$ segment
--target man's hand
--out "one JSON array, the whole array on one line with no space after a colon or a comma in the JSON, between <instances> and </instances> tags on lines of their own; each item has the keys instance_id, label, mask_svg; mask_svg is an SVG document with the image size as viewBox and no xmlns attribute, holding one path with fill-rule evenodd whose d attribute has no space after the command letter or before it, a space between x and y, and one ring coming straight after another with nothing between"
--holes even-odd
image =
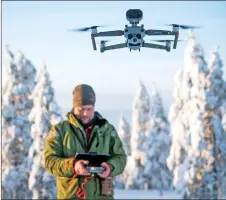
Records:
<instances>
[{"instance_id":1,"label":"man's hand","mask_svg":"<svg viewBox=\"0 0 226 200\"><path fill-rule=\"evenodd\" d=\"M102 166L105 170L101 173L97 174L101 177L104 178L109 176L111 172L111 167L105 162L104 161L101 165L101 168Z\"/></svg>"},{"instance_id":2,"label":"man's hand","mask_svg":"<svg viewBox=\"0 0 226 200\"><path fill-rule=\"evenodd\" d=\"M75 168L75 170L78 174L79 175L84 175L82 176L89 175L91 174L85 169L85 165L87 165L89 161L87 160L79 160L75 162L74 170Z\"/></svg>"}]
</instances>

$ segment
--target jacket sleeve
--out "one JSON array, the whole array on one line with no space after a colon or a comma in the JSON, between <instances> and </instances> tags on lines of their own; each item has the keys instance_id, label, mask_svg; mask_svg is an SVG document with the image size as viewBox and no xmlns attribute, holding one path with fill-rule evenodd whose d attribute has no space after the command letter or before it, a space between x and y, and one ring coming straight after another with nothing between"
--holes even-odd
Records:
<instances>
[{"instance_id":1,"label":"jacket sleeve","mask_svg":"<svg viewBox=\"0 0 226 200\"><path fill-rule=\"evenodd\" d=\"M126 163L127 157L120 138L118 135L117 131L114 128L112 132L111 131L110 148L110 153L112 157L106 162L111 165L112 169L110 176L117 176L123 172L126 165Z\"/></svg>"},{"instance_id":2,"label":"jacket sleeve","mask_svg":"<svg viewBox=\"0 0 226 200\"><path fill-rule=\"evenodd\" d=\"M46 141L44 151L44 157L45 169L53 175L55 176L64 177L72 177L74 174L74 164L75 160L74 157L70 158L65 158L63 152L63 144L59 128L58 129L59 124L58 126L52 126L50 131L46 139Z\"/></svg>"}]
</instances>

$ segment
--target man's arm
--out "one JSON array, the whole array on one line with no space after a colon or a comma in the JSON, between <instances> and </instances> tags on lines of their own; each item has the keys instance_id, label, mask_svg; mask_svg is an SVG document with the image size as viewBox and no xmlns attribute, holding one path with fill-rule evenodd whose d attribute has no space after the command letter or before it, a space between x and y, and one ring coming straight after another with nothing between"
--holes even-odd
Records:
<instances>
[{"instance_id":1,"label":"man's arm","mask_svg":"<svg viewBox=\"0 0 226 200\"><path fill-rule=\"evenodd\" d=\"M56 126L52 126L52 127L46 139L46 142L44 151L44 155L45 169L53 175L55 176L68 177L72 177L75 173L74 169L74 165L75 161L74 157L70 158L64 158L63 149L63 144L62 139L60 135L59 130Z\"/></svg>"},{"instance_id":2,"label":"man's arm","mask_svg":"<svg viewBox=\"0 0 226 200\"><path fill-rule=\"evenodd\" d=\"M111 133L110 150L110 153L112 157L112 158L107 161L108 165L109 163L112 169L110 176L116 176L122 173L123 172L126 165L126 161L127 157L125 152L120 138L118 135L118 134L114 128L113 131Z\"/></svg>"}]
</instances>

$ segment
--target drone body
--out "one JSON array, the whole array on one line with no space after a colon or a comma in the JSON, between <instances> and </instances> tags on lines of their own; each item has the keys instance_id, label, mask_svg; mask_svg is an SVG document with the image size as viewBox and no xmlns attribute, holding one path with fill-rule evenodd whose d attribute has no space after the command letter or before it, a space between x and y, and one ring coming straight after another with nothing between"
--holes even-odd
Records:
<instances>
[{"instance_id":1,"label":"drone body","mask_svg":"<svg viewBox=\"0 0 226 200\"><path fill-rule=\"evenodd\" d=\"M97 37L101 37L124 36L126 39L125 43L123 43L112 45L106 46L106 41L101 41L100 46L100 52L102 53L109 50L125 48L129 48L130 52L132 50L139 50L139 52L142 47L150 48L166 50L168 52L172 51L171 50L171 42L173 42L173 49L176 49L179 36L179 28L186 29L192 29L197 28L199 27L189 26L183 25L171 24L172 28L172 31L166 30L145 29L143 24L139 26L139 22L142 20L143 16L143 12L139 9L129 9L126 13L126 18L130 23L130 25L125 25L125 29L123 30L118 30L101 32L97 32L97 27L99 26L95 26L79 29L80 30L73 29L76 31L86 31L90 29L91 29L91 37L93 48L93 50L97 50L95 38ZM162 35L172 36L175 38L172 40L152 40L155 41L159 42L163 42L166 44L165 45L149 43L145 42L144 37L147 36L164 36Z\"/></svg>"},{"instance_id":2,"label":"drone body","mask_svg":"<svg viewBox=\"0 0 226 200\"><path fill-rule=\"evenodd\" d=\"M139 26L132 26L128 27L127 25L125 26L124 35L127 40L126 39L127 43L127 46L132 50L136 50L141 48L144 40L143 39L145 35L145 34L144 30L143 25Z\"/></svg>"}]
</instances>

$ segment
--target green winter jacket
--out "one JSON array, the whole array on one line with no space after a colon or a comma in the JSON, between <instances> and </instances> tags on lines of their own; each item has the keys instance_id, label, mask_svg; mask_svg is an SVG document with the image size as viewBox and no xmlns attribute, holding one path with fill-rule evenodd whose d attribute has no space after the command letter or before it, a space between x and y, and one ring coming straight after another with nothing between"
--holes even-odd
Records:
<instances>
[{"instance_id":1,"label":"green winter jacket","mask_svg":"<svg viewBox=\"0 0 226 200\"><path fill-rule=\"evenodd\" d=\"M74 157L76 153L94 152L102 154L110 154L112 157L108 161L112 168L111 176L116 176L122 173L125 167L126 163L126 155L122 145L122 143L115 129L107 120L102 117L99 113L95 112L96 117L98 122L94 127L91 134L89 142L87 142L85 132L83 128L79 123L72 113L67 113L67 120L63 121L52 127L46 140L44 152L45 166L46 170L56 177L56 185L58 190L57 197L59 199L79 199L76 195L76 191L77 187L81 184L84 179L84 176L80 176L75 178L72 178L74 174L73 169ZM85 184L85 191L87 199L113 199L113 196L101 196L100 189L100 178L97 176L95 176Z\"/></svg>"}]
</instances>

